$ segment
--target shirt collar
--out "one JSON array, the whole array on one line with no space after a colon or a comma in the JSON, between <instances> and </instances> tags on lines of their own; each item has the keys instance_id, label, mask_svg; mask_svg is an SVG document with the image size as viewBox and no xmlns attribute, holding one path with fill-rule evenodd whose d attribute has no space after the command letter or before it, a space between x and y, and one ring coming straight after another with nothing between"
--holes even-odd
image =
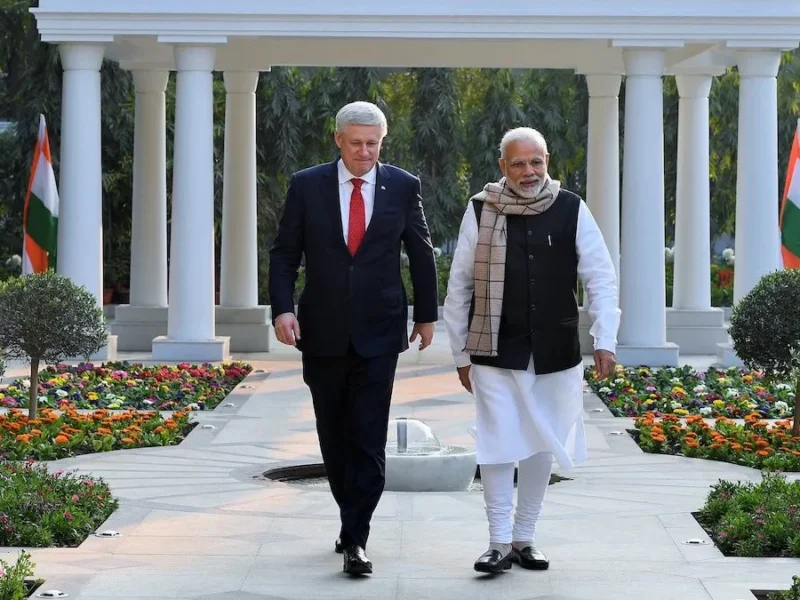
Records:
<instances>
[{"instance_id":1,"label":"shirt collar","mask_svg":"<svg viewBox=\"0 0 800 600\"><path fill-rule=\"evenodd\" d=\"M337 163L338 177L339 184L346 183L355 177L346 167L340 158ZM377 163L372 169L360 178L367 183L374 185L376 181Z\"/></svg>"}]
</instances>

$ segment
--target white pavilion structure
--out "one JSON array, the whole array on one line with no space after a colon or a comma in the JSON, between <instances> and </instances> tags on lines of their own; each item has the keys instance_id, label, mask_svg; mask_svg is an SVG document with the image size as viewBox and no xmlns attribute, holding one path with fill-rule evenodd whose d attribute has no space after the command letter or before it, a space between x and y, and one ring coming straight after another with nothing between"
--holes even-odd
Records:
<instances>
[{"instance_id":1,"label":"white pavilion structure","mask_svg":"<svg viewBox=\"0 0 800 600\"><path fill-rule=\"evenodd\" d=\"M795 0L602 0L560 0L556 2L429 0L323 2L318 0L288 2L237 0L40 0L35 16L43 41L59 45L64 70L59 229L59 270L102 298L100 87L101 61L110 58L133 72L136 86L135 153L130 305L118 306L106 357L120 349L151 350L154 360L221 360L233 351L268 350L269 309L257 301L257 245L261 243L256 227L255 87L273 65L338 66L561 68L584 74L589 92L587 201L604 233L619 273L622 318L617 359L623 364L677 365L680 354L717 354L725 364L736 360L729 348L721 310L710 306L709 128L708 97L713 78L735 64L740 73L734 302L739 299L765 274L780 267L778 223L777 77L781 54L800 43L800 4ZM680 98L674 307L665 309L665 240L662 76L676 75ZM223 71L227 95L220 306L215 306L213 261L212 74ZM177 72L171 253L167 270L167 244L165 87L170 70ZM624 137L621 148L617 95L625 85ZM584 340L589 350L588 321L584 313ZM622 172L618 168L620 150L625 154Z\"/></svg>"}]
</instances>

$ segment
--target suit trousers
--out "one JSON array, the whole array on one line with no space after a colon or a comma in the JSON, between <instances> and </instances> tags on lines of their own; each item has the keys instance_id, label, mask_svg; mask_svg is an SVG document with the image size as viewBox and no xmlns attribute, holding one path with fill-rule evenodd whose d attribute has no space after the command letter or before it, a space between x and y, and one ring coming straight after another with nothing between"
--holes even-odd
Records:
<instances>
[{"instance_id":1,"label":"suit trousers","mask_svg":"<svg viewBox=\"0 0 800 600\"><path fill-rule=\"evenodd\" d=\"M345 356L323 357L303 354L303 377L311 392L321 452L332 494L340 509L341 526L340 537L343 545L357 544L366 549L372 515L383 493L385 482L385 450L392 391L398 358L397 354L366 358L358 355L351 345Z\"/></svg>"}]
</instances>

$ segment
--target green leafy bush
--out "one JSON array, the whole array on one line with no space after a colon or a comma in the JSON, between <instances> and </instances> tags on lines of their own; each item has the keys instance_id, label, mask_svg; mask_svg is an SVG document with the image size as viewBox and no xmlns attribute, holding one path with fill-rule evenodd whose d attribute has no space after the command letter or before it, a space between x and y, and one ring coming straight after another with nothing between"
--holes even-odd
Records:
<instances>
[{"instance_id":1,"label":"green leafy bush","mask_svg":"<svg viewBox=\"0 0 800 600\"><path fill-rule=\"evenodd\" d=\"M84 541L87 536L95 531L118 507L118 502L113 498L107 485L101 480L86 476L60 472L50 473L44 465L31 462L14 462L0 459L0 546L33 547L75 547Z\"/></svg>"},{"instance_id":2,"label":"green leafy bush","mask_svg":"<svg viewBox=\"0 0 800 600\"><path fill-rule=\"evenodd\" d=\"M788 481L783 474L765 474L761 483L721 481L713 487L698 515L698 520L722 552L728 556L749 557L800 557L800 481Z\"/></svg>"},{"instance_id":3,"label":"green leafy bush","mask_svg":"<svg viewBox=\"0 0 800 600\"><path fill-rule=\"evenodd\" d=\"M769 600L800 600L800 576L794 576L792 588L784 591L772 592L765 597Z\"/></svg>"},{"instance_id":4,"label":"green leafy bush","mask_svg":"<svg viewBox=\"0 0 800 600\"><path fill-rule=\"evenodd\" d=\"M33 577L35 564L31 560L31 555L23 550L15 564L11 565L0 559L0 600L22 600L28 597L32 587L41 584L41 580L32 581L28 578Z\"/></svg>"},{"instance_id":5,"label":"green leafy bush","mask_svg":"<svg viewBox=\"0 0 800 600\"><path fill-rule=\"evenodd\" d=\"M796 308L800 303L800 270L783 270L767 274L737 304L733 309L729 331L737 355L750 368L763 370L768 377L791 380L795 387L795 398L793 436L800 436L800 321L796 314Z\"/></svg>"},{"instance_id":6,"label":"green leafy bush","mask_svg":"<svg viewBox=\"0 0 800 600\"><path fill-rule=\"evenodd\" d=\"M56 363L72 357L89 357L100 350L106 342L108 333L103 312L96 299L86 288L77 286L67 277L49 271L44 273L13 277L0 283L0 348L4 348L7 357L30 361L31 370L29 412L31 418L35 418L37 410L38 371L41 362Z\"/></svg>"}]
</instances>

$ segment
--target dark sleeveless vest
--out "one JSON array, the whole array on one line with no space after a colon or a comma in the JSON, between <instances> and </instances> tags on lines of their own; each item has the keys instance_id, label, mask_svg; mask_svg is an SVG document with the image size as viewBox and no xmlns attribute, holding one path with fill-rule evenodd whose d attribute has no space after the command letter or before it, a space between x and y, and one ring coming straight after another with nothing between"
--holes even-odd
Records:
<instances>
[{"instance_id":1,"label":"dark sleeveless vest","mask_svg":"<svg viewBox=\"0 0 800 600\"><path fill-rule=\"evenodd\" d=\"M572 192L561 190L552 206L542 214L528 216L507 216L507 251L501 322L498 334L498 353L497 357L471 356L471 363L515 370L526 370L532 354L535 374L544 374L566 370L579 364L582 360L578 330L577 270L578 258L576 248L577 219L581 198ZM483 202L472 201L479 223ZM474 306L474 296L469 314L471 323Z\"/></svg>"}]
</instances>

